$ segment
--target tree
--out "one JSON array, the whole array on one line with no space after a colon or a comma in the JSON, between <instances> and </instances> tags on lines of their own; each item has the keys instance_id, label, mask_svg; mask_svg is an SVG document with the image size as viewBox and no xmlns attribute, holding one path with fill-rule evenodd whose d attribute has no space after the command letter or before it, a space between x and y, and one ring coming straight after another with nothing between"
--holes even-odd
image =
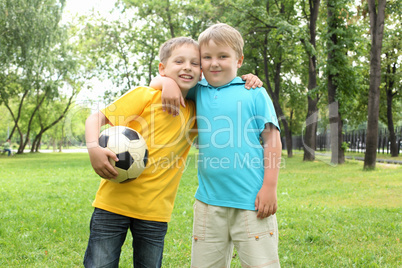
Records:
<instances>
[{"instance_id":1,"label":"tree","mask_svg":"<svg viewBox=\"0 0 402 268\"><path fill-rule=\"evenodd\" d=\"M336 164L340 164L344 162L344 152L342 148L342 121L341 116L339 112L339 104L336 100L337 86L335 81L339 74L337 71L333 72L329 71L328 74L328 96L329 112L330 132L331 154L331 163ZM340 11L337 9L335 9L333 1L327 0L327 7L328 19L327 19L329 39L328 42L328 68L332 68L334 58L336 58L336 48L340 46L338 46L338 37L335 31L338 27L334 13Z\"/></svg>"},{"instance_id":2,"label":"tree","mask_svg":"<svg viewBox=\"0 0 402 268\"><path fill-rule=\"evenodd\" d=\"M63 97L58 100L55 104L51 105L46 105L40 108L42 110L38 114L37 118L39 125L39 129L36 134L32 142L31 152L38 152L41 142L43 134L51 128L63 120L61 119L65 118L65 117L69 109L73 103L73 98L75 95L75 93L72 93L69 98ZM51 106L51 111L48 110ZM56 112L58 113L53 113Z\"/></svg>"},{"instance_id":3,"label":"tree","mask_svg":"<svg viewBox=\"0 0 402 268\"><path fill-rule=\"evenodd\" d=\"M355 50L354 43L356 42L355 33L355 27L351 22L352 12L348 10L349 0L337 1L327 0L327 60L325 69L325 73L327 77L328 101L330 130L331 158L331 163L336 164L341 164L345 162L343 140L343 116L351 109L350 100L353 100L357 90L357 85L355 77L355 71L352 67L352 65L348 58L349 52Z\"/></svg>"},{"instance_id":4,"label":"tree","mask_svg":"<svg viewBox=\"0 0 402 268\"><path fill-rule=\"evenodd\" d=\"M378 0L378 5L376 0L368 0L368 5L370 21L371 42L370 59L370 83L368 103L367 137L365 157L364 160L364 169L374 169L376 164L377 143L378 137L379 102L380 96L381 70L381 52L384 29L385 10L386 4L386 0Z\"/></svg>"},{"instance_id":5,"label":"tree","mask_svg":"<svg viewBox=\"0 0 402 268\"><path fill-rule=\"evenodd\" d=\"M114 88L107 91L105 97L105 102L111 102L117 95L119 96L139 84L149 83L149 79L155 74L156 68L155 54L159 43L153 36L149 36L149 30L137 25L146 25L142 21L138 23L137 17L125 17L124 14L120 14L118 19L111 21L106 20L102 17L96 15L89 17L82 17L80 22L85 24L84 28L78 31L79 38L79 45L81 52L84 56L83 63L86 69L91 70L92 75L88 79L95 77L101 80L109 79L113 84Z\"/></svg>"},{"instance_id":6,"label":"tree","mask_svg":"<svg viewBox=\"0 0 402 268\"><path fill-rule=\"evenodd\" d=\"M394 104L395 100L401 97L402 83L401 79L402 79L400 68L402 52L402 40L401 42L402 28L400 22L402 18L402 5L396 1L397 2L390 1L387 8L388 12L387 17L385 20L385 26L386 38L382 50L385 55L383 59L383 63L382 71L383 69L382 79L383 83L382 90L385 94L385 103L386 111L385 115L381 111L381 102L380 104L380 118L387 126L389 134L390 150L391 156L395 157L399 155L394 124ZM380 100L381 101L382 97L381 95Z\"/></svg>"},{"instance_id":7,"label":"tree","mask_svg":"<svg viewBox=\"0 0 402 268\"><path fill-rule=\"evenodd\" d=\"M62 11L64 4L64 0L49 0L38 2L23 0L14 1L6 0L0 0L0 24L2 31L0 35L0 65L1 69L0 82L0 97L10 114L14 122L14 126L10 135L11 137L16 129L19 135L19 143L18 154L23 152L31 137L32 126L39 111L45 100L57 97L66 80L74 70L74 61L67 44L67 29L60 25ZM17 103L16 108L12 105Z\"/></svg>"},{"instance_id":8,"label":"tree","mask_svg":"<svg viewBox=\"0 0 402 268\"><path fill-rule=\"evenodd\" d=\"M317 76L318 72L317 68L316 45L316 27L320 3L320 0L309 0L308 8L309 12L306 11L306 6L303 0L301 8L307 23L309 36L309 40L302 38L301 40L305 47L306 53L308 57L308 89L309 93L307 97L308 107L306 119L306 130L304 142L304 161L311 161L315 159L316 139L318 116L318 111L317 104L320 98L317 89Z\"/></svg>"},{"instance_id":9,"label":"tree","mask_svg":"<svg viewBox=\"0 0 402 268\"><path fill-rule=\"evenodd\" d=\"M284 73L296 73L294 68L297 57L292 54L297 50L297 46L294 45L295 41L293 36L296 35L297 29L295 25L297 23L296 14L294 7L294 1L256 1L252 6L248 1L238 0L236 1L219 1L217 4L221 11L221 17L220 21L225 22L239 29L242 34L245 41L244 53L245 59L242 67L238 73L246 73L250 72L260 76L273 102L275 110L281 124L283 132L285 136L288 157L293 157L292 142L292 130L290 124L292 113L285 114L286 110L291 110L286 104L288 99L299 89L295 86L290 87L291 81L295 76L285 76Z\"/></svg>"},{"instance_id":10,"label":"tree","mask_svg":"<svg viewBox=\"0 0 402 268\"><path fill-rule=\"evenodd\" d=\"M157 58L161 44L174 36L189 36L196 39L201 29L205 27L209 17L209 12L213 11L210 4L199 1L161 1L124 0L116 8L121 12L116 20L110 21L95 15L90 18L84 18L86 27L80 32L80 44L83 54L87 55L87 61L99 78L105 78L111 80L115 87L106 93L106 101L110 102L117 96L122 94L137 85L147 85L158 72L158 63Z\"/></svg>"}]
</instances>

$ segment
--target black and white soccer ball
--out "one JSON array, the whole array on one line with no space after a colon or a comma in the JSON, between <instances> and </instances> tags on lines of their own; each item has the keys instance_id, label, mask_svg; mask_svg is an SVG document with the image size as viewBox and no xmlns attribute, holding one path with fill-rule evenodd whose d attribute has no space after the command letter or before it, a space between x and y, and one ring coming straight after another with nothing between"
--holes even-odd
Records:
<instances>
[{"instance_id":1,"label":"black and white soccer ball","mask_svg":"<svg viewBox=\"0 0 402 268\"><path fill-rule=\"evenodd\" d=\"M117 155L119 161L115 162L114 160L109 158L109 160L118 172L118 175L115 179L109 180L118 183L122 183L131 181L137 178L142 173L146 166L148 161L148 148L144 139L138 132L128 127L122 126L113 126L102 131L99 137L99 145L110 150Z\"/></svg>"}]
</instances>

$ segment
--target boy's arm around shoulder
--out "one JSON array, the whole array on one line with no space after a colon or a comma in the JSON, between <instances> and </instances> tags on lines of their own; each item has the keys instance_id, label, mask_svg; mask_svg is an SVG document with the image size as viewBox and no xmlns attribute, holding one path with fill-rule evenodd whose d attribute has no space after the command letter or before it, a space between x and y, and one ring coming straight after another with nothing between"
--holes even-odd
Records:
<instances>
[{"instance_id":1,"label":"boy's arm around shoulder","mask_svg":"<svg viewBox=\"0 0 402 268\"><path fill-rule=\"evenodd\" d=\"M180 89L176 82L172 79L168 77L164 76L158 76L153 78L149 86L155 89L162 90L162 107L163 111L167 111L170 114L174 115L174 116L179 114L180 104L185 108L185 102Z\"/></svg>"},{"instance_id":2,"label":"boy's arm around shoulder","mask_svg":"<svg viewBox=\"0 0 402 268\"><path fill-rule=\"evenodd\" d=\"M254 89L258 87L262 87L263 85L262 81L259 78L259 77L253 74L249 73L250 74L243 75L242 74L241 79L246 81L245 86L246 89L250 89L252 88Z\"/></svg>"},{"instance_id":3,"label":"boy's arm around shoulder","mask_svg":"<svg viewBox=\"0 0 402 268\"><path fill-rule=\"evenodd\" d=\"M107 149L99 146L99 135L101 127L106 124L110 123L109 121L103 113L100 111L89 116L86 121L85 128L85 136L88 153L90 158L91 164L96 173L103 178L108 179L115 178L118 174L114 167L110 163L108 159L109 157L115 159L113 160L118 161L117 157L114 153Z\"/></svg>"},{"instance_id":4,"label":"boy's arm around shoulder","mask_svg":"<svg viewBox=\"0 0 402 268\"><path fill-rule=\"evenodd\" d=\"M277 209L277 184L279 172L281 157L282 147L279 130L272 124L267 123L261 135L263 141L264 155L263 164L264 162L264 175L263 184L257 195L255 202L255 209L258 210L257 217L259 218L263 218L267 217L276 213Z\"/></svg>"}]
</instances>

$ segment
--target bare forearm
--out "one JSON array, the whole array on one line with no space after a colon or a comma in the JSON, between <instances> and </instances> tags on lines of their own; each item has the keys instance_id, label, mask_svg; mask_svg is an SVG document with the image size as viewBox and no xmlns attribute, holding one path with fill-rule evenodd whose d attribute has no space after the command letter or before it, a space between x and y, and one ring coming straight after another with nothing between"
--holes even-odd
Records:
<instances>
[{"instance_id":1,"label":"bare forearm","mask_svg":"<svg viewBox=\"0 0 402 268\"><path fill-rule=\"evenodd\" d=\"M104 115L100 112L91 115L87 118L85 126L85 136L87 148L89 149L100 146L99 145L98 140L101 127L107 123L108 121Z\"/></svg>"},{"instance_id":2,"label":"bare forearm","mask_svg":"<svg viewBox=\"0 0 402 268\"><path fill-rule=\"evenodd\" d=\"M264 178L263 185L276 188L277 184L280 166L281 160L282 146L278 129L270 129L269 133L265 134L264 141Z\"/></svg>"}]
</instances>

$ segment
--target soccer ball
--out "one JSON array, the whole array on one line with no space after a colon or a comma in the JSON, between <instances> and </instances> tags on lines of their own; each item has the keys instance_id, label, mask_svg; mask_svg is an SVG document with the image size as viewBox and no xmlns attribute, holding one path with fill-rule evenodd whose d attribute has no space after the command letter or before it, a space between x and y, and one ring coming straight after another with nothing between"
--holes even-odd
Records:
<instances>
[{"instance_id":1,"label":"soccer ball","mask_svg":"<svg viewBox=\"0 0 402 268\"><path fill-rule=\"evenodd\" d=\"M148 148L144 139L138 132L128 127L122 126L114 126L102 131L99 137L99 145L110 150L117 155L119 161L117 162L109 158L110 163L113 165L118 172L118 176L110 181L118 183L128 182L134 180L142 173L146 166L148 161Z\"/></svg>"}]
</instances>

